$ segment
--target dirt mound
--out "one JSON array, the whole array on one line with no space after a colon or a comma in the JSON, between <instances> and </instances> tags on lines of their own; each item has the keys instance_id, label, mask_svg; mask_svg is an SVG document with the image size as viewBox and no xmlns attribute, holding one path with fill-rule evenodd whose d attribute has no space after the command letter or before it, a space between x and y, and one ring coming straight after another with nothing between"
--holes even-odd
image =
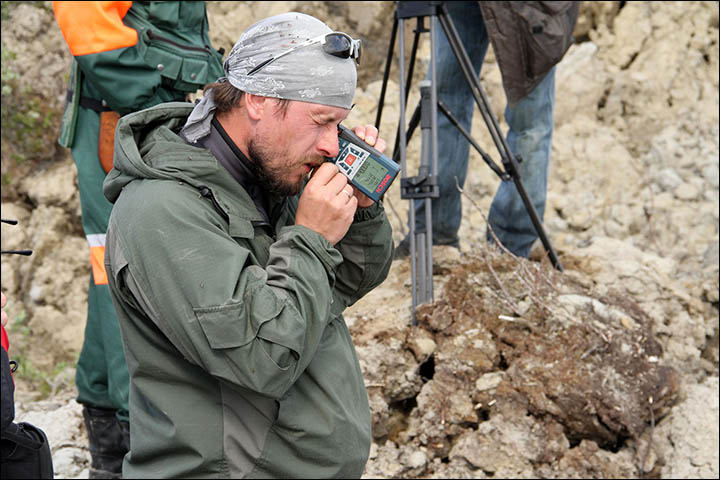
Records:
<instances>
[{"instance_id":1,"label":"dirt mound","mask_svg":"<svg viewBox=\"0 0 720 480\"><path fill-rule=\"evenodd\" d=\"M405 328L384 328L372 324L386 320L366 318L353 326L373 402L373 431L376 440L423 452L426 456L422 469L412 468L402 475L431 476L441 472L433 466L434 459L476 472L503 477L544 476L557 469L576 445L586 445L573 455L594 458L600 449L615 453L665 414L678 397L680 382L677 370L661 364L662 348L652 333L652 321L631 299L614 293L601 296L544 263L529 262L485 250L481 256L468 255L444 275L448 278L440 301L418 308L418 325ZM623 473L635 476L642 473L639 460L622 466L599 463L595 475L606 478Z\"/></svg>"}]
</instances>

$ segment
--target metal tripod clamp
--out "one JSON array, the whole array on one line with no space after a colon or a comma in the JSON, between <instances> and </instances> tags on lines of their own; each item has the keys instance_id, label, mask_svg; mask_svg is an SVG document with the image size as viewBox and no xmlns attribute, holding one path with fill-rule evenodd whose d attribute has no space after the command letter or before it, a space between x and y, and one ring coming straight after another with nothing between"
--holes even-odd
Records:
<instances>
[{"instance_id":1,"label":"metal tripod clamp","mask_svg":"<svg viewBox=\"0 0 720 480\"><path fill-rule=\"evenodd\" d=\"M432 174L432 169L430 163L424 163L419 166L418 175L401 179L401 199L414 199L435 198L439 198L439 189L437 181L437 176ZM432 128L431 91L431 83L427 80L422 80L420 84L421 99L420 103L421 117L421 128L424 132L428 132Z\"/></svg>"}]
</instances>

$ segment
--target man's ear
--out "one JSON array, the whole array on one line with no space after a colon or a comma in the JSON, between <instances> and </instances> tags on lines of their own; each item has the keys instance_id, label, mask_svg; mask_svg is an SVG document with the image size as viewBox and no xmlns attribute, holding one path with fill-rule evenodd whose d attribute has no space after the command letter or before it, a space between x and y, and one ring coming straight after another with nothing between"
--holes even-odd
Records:
<instances>
[{"instance_id":1,"label":"man's ear","mask_svg":"<svg viewBox=\"0 0 720 480\"><path fill-rule=\"evenodd\" d=\"M267 108L268 102L267 103L268 98L263 96L256 95L250 94L246 92L244 95L245 104L249 118L256 121L262 118Z\"/></svg>"}]
</instances>

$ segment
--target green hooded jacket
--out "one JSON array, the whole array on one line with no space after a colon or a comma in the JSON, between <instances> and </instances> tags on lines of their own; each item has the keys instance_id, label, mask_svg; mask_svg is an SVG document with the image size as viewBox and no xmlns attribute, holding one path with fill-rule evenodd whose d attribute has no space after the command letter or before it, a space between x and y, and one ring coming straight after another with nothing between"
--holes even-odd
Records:
<instances>
[{"instance_id":1,"label":"green hooded jacket","mask_svg":"<svg viewBox=\"0 0 720 480\"><path fill-rule=\"evenodd\" d=\"M293 224L298 197L286 198L272 235L248 194L207 149L190 146L177 135L193 107L186 103L168 103L122 117L117 127L114 168L105 179L104 193L114 206L107 235L105 260L113 302L118 313L131 378L130 397L131 448L123 467L123 477L264 478L360 478L367 460L371 441L369 405L358 360L342 311L386 279L394 252L390 226L381 203L359 210L346 236L334 247L317 232Z\"/></svg>"}]
</instances>

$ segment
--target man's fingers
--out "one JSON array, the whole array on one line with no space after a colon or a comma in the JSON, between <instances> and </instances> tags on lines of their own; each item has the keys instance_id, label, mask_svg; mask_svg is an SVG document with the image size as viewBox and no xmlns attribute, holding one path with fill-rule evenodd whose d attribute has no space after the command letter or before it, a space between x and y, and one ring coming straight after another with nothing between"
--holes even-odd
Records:
<instances>
[{"instance_id":1,"label":"man's fingers","mask_svg":"<svg viewBox=\"0 0 720 480\"><path fill-rule=\"evenodd\" d=\"M336 175L331 179L326 184L332 193L338 194L344 189L348 182L347 177L338 171L337 167L335 165L335 171Z\"/></svg>"},{"instance_id":2,"label":"man's fingers","mask_svg":"<svg viewBox=\"0 0 720 480\"><path fill-rule=\"evenodd\" d=\"M379 137L379 133L377 128L370 124L356 127L352 130L358 137L383 154L387 148L387 144L385 140Z\"/></svg>"},{"instance_id":3,"label":"man's fingers","mask_svg":"<svg viewBox=\"0 0 720 480\"><path fill-rule=\"evenodd\" d=\"M370 145L374 146L377 140L378 136L378 131L372 124L366 124L368 125L355 127L353 131L359 138L363 140Z\"/></svg>"},{"instance_id":4,"label":"man's fingers","mask_svg":"<svg viewBox=\"0 0 720 480\"><path fill-rule=\"evenodd\" d=\"M374 146L375 149L382 153L384 153L387 147L386 141L382 138L378 138Z\"/></svg>"},{"instance_id":5,"label":"man's fingers","mask_svg":"<svg viewBox=\"0 0 720 480\"><path fill-rule=\"evenodd\" d=\"M378 131L374 126L368 125L365 129L365 135L364 139L369 145L374 146L378 137Z\"/></svg>"},{"instance_id":6,"label":"man's fingers","mask_svg":"<svg viewBox=\"0 0 720 480\"><path fill-rule=\"evenodd\" d=\"M335 164L328 162L322 165L318 168L308 184L318 193L323 192L327 192L323 195L330 195L325 198L336 198L341 195L341 204L347 203L347 198L343 191L346 187L348 192L352 197L352 191L348 185L347 177L340 172Z\"/></svg>"},{"instance_id":7,"label":"man's fingers","mask_svg":"<svg viewBox=\"0 0 720 480\"><path fill-rule=\"evenodd\" d=\"M325 162L315 169L312 176L311 181L320 185L325 185L329 183L334 177L338 172L337 166L331 162Z\"/></svg>"},{"instance_id":8,"label":"man's fingers","mask_svg":"<svg viewBox=\"0 0 720 480\"><path fill-rule=\"evenodd\" d=\"M0 303L1 305L0 306L2 309L0 313L0 322L3 326L7 325L9 318L7 314L4 309L5 306L7 302L6 295L5 297L4 293L0 293L1 297Z\"/></svg>"},{"instance_id":9,"label":"man's fingers","mask_svg":"<svg viewBox=\"0 0 720 480\"><path fill-rule=\"evenodd\" d=\"M366 131L364 126L359 126L352 128L353 133L360 138L360 139L365 140Z\"/></svg>"},{"instance_id":10,"label":"man's fingers","mask_svg":"<svg viewBox=\"0 0 720 480\"><path fill-rule=\"evenodd\" d=\"M347 201L349 201L355 198L355 194L354 189L351 185L347 184L349 185L344 186L342 190L340 191L340 195L342 195L345 197L347 197Z\"/></svg>"}]
</instances>

